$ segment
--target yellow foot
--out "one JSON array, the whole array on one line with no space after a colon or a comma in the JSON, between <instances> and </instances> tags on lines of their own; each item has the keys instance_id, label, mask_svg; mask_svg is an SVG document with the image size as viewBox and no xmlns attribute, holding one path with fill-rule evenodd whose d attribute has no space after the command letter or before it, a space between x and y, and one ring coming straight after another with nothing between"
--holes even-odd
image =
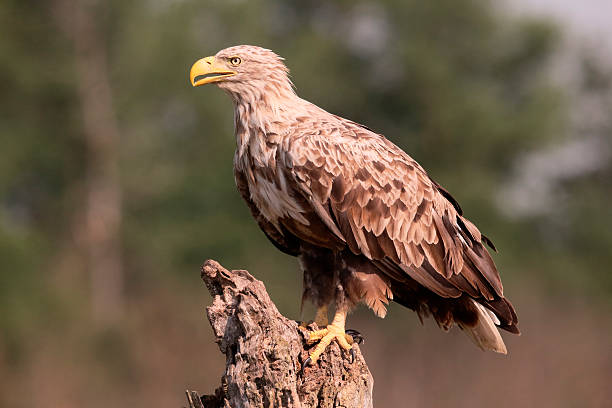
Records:
<instances>
[{"instance_id":1,"label":"yellow foot","mask_svg":"<svg viewBox=\"0 0 612 408\"><path fill-rule=\"evenodd\" d=\"M307 344L311 345L318 342L318 344L310 354L308 359L304 362L303 367L314 364L333 340L336 340L340 346L344 349L351 352L351 362L354 362L354 351L352 347L354 340L349 334L346 334L344 328L330 323L326 328L310 332Z\"/></svg>"}]
</instances>

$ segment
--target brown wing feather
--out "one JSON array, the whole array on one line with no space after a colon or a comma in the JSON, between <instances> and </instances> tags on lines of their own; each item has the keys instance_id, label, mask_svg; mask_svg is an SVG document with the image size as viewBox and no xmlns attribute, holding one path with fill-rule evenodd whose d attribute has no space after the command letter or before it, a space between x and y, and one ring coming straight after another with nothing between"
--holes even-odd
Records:
<instances>
[{"instance_id":1,"label":"brown wing feather","mask_svg":"<svg viewBox=\"0 0 612 408\"><path fill-rule=\"evenodd\" d=\"M516 316L509 302L503 300L503 289L496 267L482 243L489 243L471 222L462 217L459 205L446 190L430 179L425 170L403 151L382 136L348 121L337 127L311 135L304 133L294 138L284 159L285 165L293 171L294 179L316 212L335 235L344 240L353 253L363 255L381 266L381 270L393 280L404 274L438 295L447 298L455 298L465 294L477 299L496 313L500 310L502 326L515 327Z\"/></svg>"}]
</instances>

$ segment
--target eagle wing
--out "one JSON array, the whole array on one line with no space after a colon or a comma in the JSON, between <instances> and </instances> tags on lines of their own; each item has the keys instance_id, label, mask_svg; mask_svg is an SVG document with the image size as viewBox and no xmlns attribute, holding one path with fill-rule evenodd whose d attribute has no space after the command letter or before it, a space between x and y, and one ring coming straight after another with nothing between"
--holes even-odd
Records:
<instances>
[{"instance_id":1,"label":"eagle wing","mask_svg":"<svg viewBox=\"0 0 612 408\"><path fill-rule=\"evenodd\" d=\"M375 263L381 271L397 282L408 281L407 276L443 298L458 298L465 293L494 311L500 318L502 328L516 332L516 315L510 303L503 298L503 287L497 270L483 243L490 243L471 222L462 216L461 209L449 193L430 178L422 167L407 154L381 135L350 121L340 120L315 132L307 132L293 138L284 158L286 167L291 169L296 186L332 233L344 240L353 253L364 255Z\"/></svg>"}]
</instances>

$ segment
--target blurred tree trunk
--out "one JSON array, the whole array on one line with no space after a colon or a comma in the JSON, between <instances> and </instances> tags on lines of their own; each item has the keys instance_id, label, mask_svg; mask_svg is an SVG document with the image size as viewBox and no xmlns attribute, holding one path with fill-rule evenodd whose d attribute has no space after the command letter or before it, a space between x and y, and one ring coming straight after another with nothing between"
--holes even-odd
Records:
<instances>
[{"instance_id":1,"label":"blurred tree trunk","mask_svg":"<svg viewBox=\"0 0 612 408\"><path fill-rule=\"evenodd\" d=\"M96 0L80 0L75 2L60 0L56 0L54 10L62 28L73 42L77 84L83 120L85 142L87 151L87 168L85 178L85 199L82 217L77 217L79 225L76 230L80 231L81 243L87 259L87 267L90 273L91 297L93 318L100 323L107 324L117 320L123 309L123 288L124 284L120 232L122 215L120 179L119 174L119 131L113 107L112 94L109 78L105 44L96 23L101 8L106 3Z\"/></svg>"}]
</instances>

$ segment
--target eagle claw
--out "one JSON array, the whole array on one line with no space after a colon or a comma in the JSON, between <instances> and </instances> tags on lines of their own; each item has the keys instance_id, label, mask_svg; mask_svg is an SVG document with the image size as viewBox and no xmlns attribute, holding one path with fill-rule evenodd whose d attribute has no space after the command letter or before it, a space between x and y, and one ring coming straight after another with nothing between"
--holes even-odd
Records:
<instances>
[{"instance_id":1,"label":"eagle claw","mask_svg":"<svg viewBox=\"0 0 612 408\"><path fill-rule=\"evenodd\" d=\"M351 336L354 342L360 345L365 343L365 339L361 333L356 330L352 329L346 329L345 333Z\"/></svg>"},{"instance_id":2,"label":"eagle claw","mask_svg":"<svg viewBox=\"0 0 612 408\"><path fill-rule=\"evenodd\" d=\"M308 357L302 364L300 369L299 374L304 374L305 367L310 366L312 365L312 361L310 357Z\"/></svg>"}]
</instances>

